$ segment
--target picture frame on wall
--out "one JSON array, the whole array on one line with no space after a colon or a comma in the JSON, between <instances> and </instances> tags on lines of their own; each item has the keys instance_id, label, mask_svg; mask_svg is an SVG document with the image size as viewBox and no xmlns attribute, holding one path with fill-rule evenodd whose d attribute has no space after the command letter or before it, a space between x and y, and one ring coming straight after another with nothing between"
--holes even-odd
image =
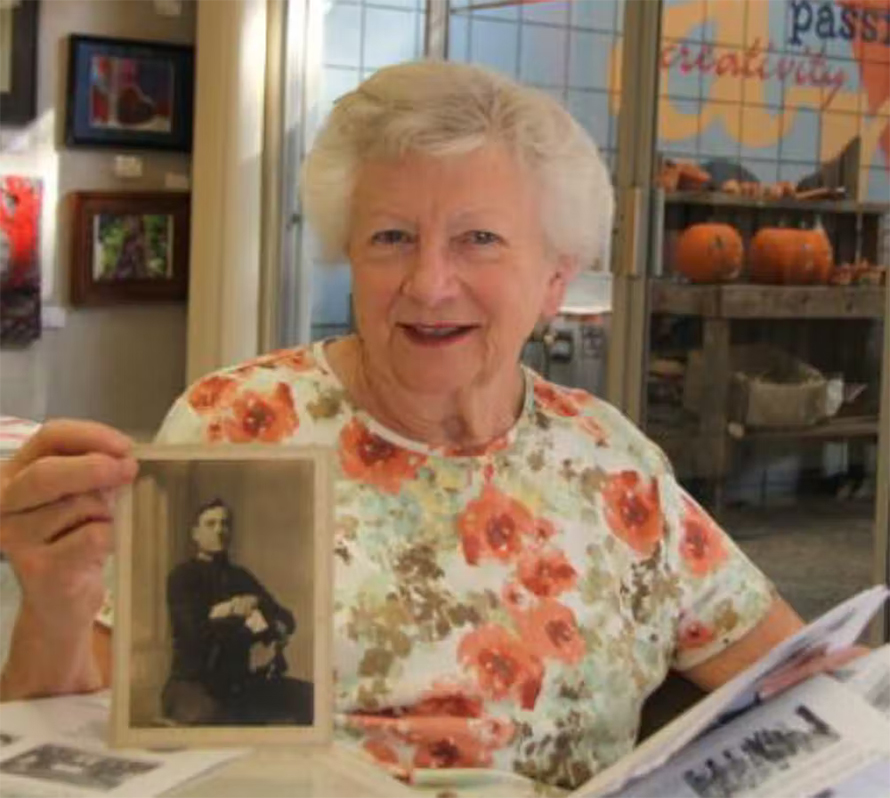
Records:
<instances>
[{"instance_id":1,"label":"picture frame on wall","mask_svg":"<svg viewBox=\"0 0 890 798\"><path fill-rule=\"evenodd\" d=\"M190 152L192 147L194 76L194 47L183 45L71 34L69 38L68 90L66 114L65 137L68 146L103 147Z\"/></svg>"},{"instance_id":2,"label":"picture frame on wall","mask_svg":"<svg viewBox=\"0 0 890 798\"><path fill-rule=\"evenodd\" d=\"M38 0L6 0L0 3L0 121L4 125L18 126L31 122L36 114L36 86L39 4Z\"/></svg>"},{"instance_id":3,"label":"picture frame on wall","mask_svg":"<svg viewBox=\"0 0 890 798\"><path fill-rule=\"evenodd\" d=\"M111 743L116 746L157 747L275 744L328 744L332 738L332 677L333 455L325 447L271 447L263 444L151 445L135 447L139 473L134 483L121 492L115 515L116 575L114 615Z\"/></svg>"},{"instance_id":4,"label":"picture frame on wall","mask_svg":"<svg viewBox=\"0 0 890 798\"><path fill-rule=\"evenodd\" d=\"M184 301L188 293L188 268L190 233L190 194L186 192L77 192L72 195L72 244L70 264L70 300L74 306Z\"/></svg>"}]
</instances>

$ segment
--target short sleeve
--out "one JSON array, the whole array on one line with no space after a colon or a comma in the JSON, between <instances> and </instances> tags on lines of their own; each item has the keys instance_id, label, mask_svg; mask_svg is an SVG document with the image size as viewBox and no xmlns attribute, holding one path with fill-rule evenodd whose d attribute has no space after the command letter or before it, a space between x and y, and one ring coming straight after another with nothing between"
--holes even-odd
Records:
<instances>
[{"instance_id":1,"label":"short sleeve","mask_svg":"<svg viewBox=\"0 0 890 798\"><path fill-rule=\"evenodd\" d=\"M713 657L742 637L764 618L776 598L775 588L761 570L755 566L730 537L678 483L672 474L666 474L660 481L665 519L666 558L677 577L680 599L672 667L679 671L684 671Z\"/></svg>"},{"instance_id":2,"label":"short sleeve","mask_svg":"<svg viewBox=\"0 0 890 798\"><path fill-rule=\"evenodd\" d=\"M205 442L206 434L204 419L192 409L185 394L177 399L171 407L156 434L154 442L160 444L193 444Z\"/></svg>"}]
</instances>

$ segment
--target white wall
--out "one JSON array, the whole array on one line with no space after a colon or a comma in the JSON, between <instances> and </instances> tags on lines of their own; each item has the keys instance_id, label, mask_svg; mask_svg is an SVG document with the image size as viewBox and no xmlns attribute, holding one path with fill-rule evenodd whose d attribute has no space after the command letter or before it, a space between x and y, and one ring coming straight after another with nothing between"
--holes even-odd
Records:
<instances>
[{"instance_id":1,"label":"white wall","mask_svg":"<svg viewBox=\"0 0 890 798\"><path fill-rule=\"evenodd\" d=\"M38 57L37 119L24 129L0 128L0 173L19 172L41 176L45 185L42 260L45 304L64 308L64 326L45 330L41 340L23 349L3 349L0 353L0 412L38 419L53 416L91 417L143 436L152 434L168 406L185 385L186 304L125 306L97 309L68 308L68 274L70 235L68 194L80 190L156 190L165 188L168 175L190 176L190 155L142 151L143 177L121 181L113 172L115 150L68 150L64 144L64 119L67 85L67 35L75 33L193 44L195 39L196 11L194 2L184 1L180 16L170 17L159 15L152 0L42 0L40 10Z\"/></svg>"}]
</instances>

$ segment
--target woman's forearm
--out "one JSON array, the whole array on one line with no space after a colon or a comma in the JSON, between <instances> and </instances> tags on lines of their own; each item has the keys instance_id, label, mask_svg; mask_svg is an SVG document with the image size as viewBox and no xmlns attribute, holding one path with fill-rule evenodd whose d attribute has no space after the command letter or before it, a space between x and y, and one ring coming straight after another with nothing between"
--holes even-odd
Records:
<instances>
[{"instance_id":1,"label":"woman's forearm","mask_svg":"<svg viewBox=\"0 0 890 798\"><path fill-rule=\"evenodd\" d=\"M0 677L0 702L74 693L82 693L95 691L107 685L110 668L110 645L96 645L93 629L75 630L66 635L59 635L56 629L52 635L43 633L40 625L23 611L16 620L12 635L9 656ZM100 656L106 661L100 663Z\"/></svg>"}]
</instances>

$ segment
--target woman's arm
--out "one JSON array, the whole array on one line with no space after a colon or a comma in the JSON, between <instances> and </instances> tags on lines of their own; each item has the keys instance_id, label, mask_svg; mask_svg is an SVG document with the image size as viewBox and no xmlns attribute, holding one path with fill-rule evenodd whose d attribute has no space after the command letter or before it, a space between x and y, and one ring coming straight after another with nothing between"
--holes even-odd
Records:
<instances>
[{"instance_id":1,"label":"woman's arm","mask_svg":"<svg viewBox=\"0 0 890 798\"><path fill-rule=\"evenodd\" d=\"M721 652L707 660L684 671L682 675L703 689L709 691L716 689L749 667L781 642L803 628L804 623L798 614L782 599L777 597L764 617L756 626Z\"/></svg>"}]
</instances>

